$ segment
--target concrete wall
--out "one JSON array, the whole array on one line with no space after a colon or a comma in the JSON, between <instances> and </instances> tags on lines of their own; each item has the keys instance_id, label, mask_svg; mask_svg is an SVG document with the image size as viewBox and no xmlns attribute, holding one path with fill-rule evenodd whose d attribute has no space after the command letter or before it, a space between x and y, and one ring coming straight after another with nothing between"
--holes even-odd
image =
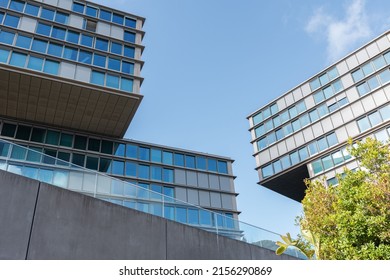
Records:
<instances>
[{"instance_id":1,"label":"concrete wall","mask_svg":"<svg viewBox=\"0 0 390 280\"><path fill-rule=\"evenodd\" d=\"M294 259L288 255L276 256L273 251L227 238L208 232L151 215L116 205L77 193L55 187L6 172L0 170L0 259L178 259Z\"/></svg>"}]
</instances>

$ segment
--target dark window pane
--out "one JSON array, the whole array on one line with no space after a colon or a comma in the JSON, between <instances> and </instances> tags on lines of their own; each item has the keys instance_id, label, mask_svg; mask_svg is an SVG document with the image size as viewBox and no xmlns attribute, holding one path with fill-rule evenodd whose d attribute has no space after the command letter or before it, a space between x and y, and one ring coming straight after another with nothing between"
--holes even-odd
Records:
<instances>
[{"instance_id":1,"label":"dark window pane","mask_svg":"<svg viewBox=\"0 0 390 280\"><path fill-rule=\"evenodd\" d=\"M61 146L68 147L72 147L73 141L73 135L64 133L61 133L60 144Z\"/></svg>"},{"instance_id":2,"label":"dark window pane","mask_svg":"<svg viewBox=\"0 0 390 280\"><path fill-rule=\"evenodd\" d=\"M58 39L63 40L65 39L66 31L65 29L57 27L53 27L51 35L53 38L57 38Z\"/></svg>"},{"instance_id":3,"label":"dark window pane","mask_svg":"<svg viewBox=\"0 0 390 280\"><path fill-rule=\"evenodd\" d=\"M131 158L137 158L137 146L129 144L127 144L126 147L126 157Z\"/></svg>"},{"instance_id":4,"label":"dark window pane","mask_svg":"<svg viewBox=\"0 0 390 280\"><path fill-rule=\"evenodd\" d=\"M95 157L93 157L87 156L86 164L86 168L93 170L98 170L98 161L99 159Z\"/></svg>"},{"instance_id":5,"label":"dark window pane","mask_svg":"<svg viewBox=\"0 0 390 280\"><path fill-rule=\"evenodd\" d=\"M48 20L53 20L54 18L54 11L49 9L43 8L42 8L40 17Z\"/></svg>"},{"instance_id":6,"label":"dark window pane","mask_svg":"<svg viewBox=\"0 0 390 280\"><path fill-rule=\"evenodd\" d=\"M125 144L118 143L114 143L114 155L124 157L125 155Z\"/></svg>"},{"instance_id":7,"label":"dark window pane","mask_svg":"<svg viewBox=\"0 0 390 280\"><path fill-rule=\"evenodd\" d=\"M7 26L8 26L12 27L17 28L19 23L19 17L15 16L14 16L7 14L6 16L3 24Z\"/></svg>"},{"instance_id":8,"label":"dark window pane","mask_svg":"<svg viewBox=\"0 0 390 280\"><path fill-rule=\"evenodd\" d=\"M102 140L101 147L101 152L107 154L113 154L113 142L111 141Z\"/></svg>"},{"instance_id":9,"label":"dark window pane","mask_svg":"<svg viewBox=\"0 0 390 280\"><path fill-rule=\"evenodd\" d=\"M184 155L182 154L175 154L174 157L174 164L178 166L184 166Z\"/></svg>"},{"instance_id":10,"label":"dark window pane","mask_svg":"<svg viewBox=\"0 0 390 280\"><path fill-rule=\"evenodd\" d=\"M85 20L84 21L84 29L92 32L96 32L97 23L96 21L92 21L92 20L87 19Z\"/></svg>"},{"instance_id":11,"label":"dark window pane","mask_svg":"<svg viewBox=\"0 0 390 280\"><path fill-rule=\"evenodd\" d=\"M136 28L136 20L132 19L126 17L125 20L125 26L133 28Z\"/></svg>"},{"instance_id":12,"label":"dark window pane","mask_svg":"<svg viewBox=\"0 0 390 280\"><path fill-rule=\"evenodd\" d=\"M72 8L73 11L80 13L84 13L84 5L79 3L74 2Z\"/></svg>"},{"instance_id":13,"label":"dark window pane","mask_svg":"<svg viewBox=\"0 0 390 280\"><path fill-rule=\"evenodd\" d=\"M104 158L100 158L100 162L99 171L100 172L110 173L111 171L111 160L109 159Z\"/></svg>"},{"instance_id":14,"label":"dark window pane","mask_svg":"<svg viewBox=\"0 0 390 280\"><path fill-rule=\"evenodd\" d=\"M30 146L29 149L26 160L32 162L41 162L42 154L41 156L42 150L42 148L34 147Z\"/></svg>"},{"instance_id":15,"label":"dark window pane","mask_svg":"<svg viewBox=\"0 0 390 280\"><path fill-rule=\"evenodd\" d=\"M16 42L16 46L27 49L29 49L31 45L32 38L26 36L20 35L18 35Z\"/></svg>"},{"instance_id":16,"label":"dark window pane","mask_svg":"<svg viewBox=\"0 0 390 280\"><path fill-rule=\"evenodd\" d=\"M186 155L185 157L186 163L186 167L193 168L195 168L195 157L193 156Z\"/></svg>"},{"instance_id":17,"label":"dark window pane","mask_svg":"<svg viewBox=\"0 0 390 280\"><path fill-rule=\"evenodd\" d=\"M26 148L18 146L14 146L12 147L11 158L13 159L20 160L24 160L26 157L27 152Z\"/></svg>"},{"instance_id":18,"label":"dark window pane","mask_svg":"<svg viewBox=\"0 0 390 280\"><path fill-rule=\"evenodd\" d=\"M62 160L60 161L65 161L63 162L62 162L58 161L57 160L57 165L58 163L62 164L66 164L64 162L68 162L70 161L70 153L64 152L59 151L58 153L58 157L57 155L58 159Z\"/></svg>"},{"instance_id":19,"label":"dark window pane","mask_svg":"<svg viewBox=\"0 0 390 280\"><path fill-rule=\"evenodd\" d=\"M46 149L44 151L45 156L44 154L43 159L43 163L54 165L55 163L55 159L57 154L56 150Z\"/></svg>"},{"instance_id":20,"label":"dark window pane","mask_svg":"<svg viewBox=\"0 0 390 280\"><path fill-rule=\"evenodd\" d=\"M19 125L17 129L16 138L19 139L24 140L28 140L30 139L31 127L20 125Z\"/></svg>"},{"instance_id":21,"label":"dark window pane","mask_svg":"<svg viewBox=\"0 0 390 280\"><path fill-rule=\"evenodd\" d=\"M25 10L25 13L30 15L37 16L39 11L39 7L31 4L27 3Z\"/></svg>"},{"instance_id":22,"label":"dark window pane","mask_svg":"<svg viewBox=\"0 0 390 280\"><path fill-rule=\"evenodd\" d=\"M122 50L123 48L122 44L117 43L113 42L111 44L111 53L117 54L120 55L122 54Z\"/></svg>"},{"instance_id":23,"label":"dark window pane","mask_svg":"<svg viewBox=\"0 0 390 280\"><path fill-rule=\"evenodd\" d=\"M47 132L46 139L45 143L48 144L54 145L58 145L59 140L60 136L60 133L56 131L48 130Z\"/></svg>"},{"instance_id":24,"label":"dark window pane","mask_svg":"<svg viewBox=\"0 0 390 280\"><path fill-rule=\"evenodd\" d=\"M75 137L74 146L75 149L86 150L87 142L87 138L83 136L76 135Z\"/></svg>"},{"instance_id":25,"label":"dark window pane","mask_svg":"<svg viewBox=\"0 0 390 280\"><path fill-rule=\"evenodd\" d=\"M124 40L128 42L135 43L135 33L130 32L126 31L125 30L124 36Z\"/></svg>"},{"instance_id":26,"label":"dark window pane","mask_svg":"<svg viewBox=\"0 0 390 280\"><path fill-rule=\"evenodd\" d=\"M93 151L99 152L100 150L100 141L99 139L89 138L88 145L88 150Z\"/></svg>"},{"instance_id":27,"label":"dark window pane","mask_svg":"<svg viewBox=\"0 0 390 280\"><path fill-rule=\"evenodd\" d=\"M13 124L4 123L3 126L1 134L2 136L11 137L13 138L15 135L16 128L17 126Z\"/></svg>"},{"instance_id":28,"label":"dark window pane","mask_svg":"<svg viewBox=\"0 0 390 280\"><path fill-rule=\"evenodd\" d=\"M84 165L85 155L81 154L73 153L72 159L72 163L76 165L81 166L83 167Z\"/></svg>"},{"instance_id":29,"label":"dark window pane","mask_svg":"<svg viewBox=\"0 0 390 280\"><path fill-rule=\"evenodd\" d=\"M112 16L111 12L101 9L100 10L100 16L99 14L100 19L105 19L103 20L111 21Z\"/></svg>"},{"instance_id":30,"label":"dark window pane","mask_svg":"<svg viewBox=\"0 0 390 280\"><path fill-rule=\"evenodd\" d=\"M131 58L134 58L135 54L135 49L133 47L125 46L124 47L124 56Z\"/></svg>"},{"instance_id":31,"label":"dark window pane","mask_svg":"<svg viewBox=\"0 0 390 280\"><path fill-rule=\"evenodd\" d=\"M123 62L122 63L122 72L127 74L131 74L131 76L134 72L134 65L133 63Z\"/></svg>"},{"instance_id":32,"label":"dark window pane","mask_svg":"<svg viewBox=\"0 0 390 280\"><path fill-rule=\"evenodd\" d=\"M32 50L36 51L37 52L46 53L47 43L48 45L47 41L40 40L36 39L34 39L33 42L32 46Z\"/></svg>"},{"instance_id":33,"label":"dark window pane","mask_svg":"<svg viewBox=\"0 0 390 280\"><path fill-rule=\"evenodd\" d=\"M49 46L48 50L48 54L59 57L62 57L62 53L63 47L61 45L53 43L50 43Z\"/></svg>"},{"instance_id":34,"label":"dark window pane","mask_svg":"<svg viewBox=\"0 0 390 280\"><path fill-rule=\"evenodd\" d=\"M38 128L33 128L32 136L31 137L31 141L35 142L44 143L46 132L46 130Z\"/></svg>"},{"instance_id":35,"label":"dark window pane","mask_svg":"<svg viewBox=\"0 0 390 280\"><path fill-rule=\"evenodd\" d=\"M123 25L124 17L122 15L116 14L114 12L113 16L113 20L111 20L115 23L119 23L117 24Z\"/></svg>"},{"instance_id":36,"label":"dark window pane","mask_svg":"<svg viewBox=\"0 0 390 280\"><path fill-rule=\"evenodd\" d=\"M139 159L149 161L150 159L150 149L148 148L143 147L139 147Z\"/></svg>"}]
</instances>

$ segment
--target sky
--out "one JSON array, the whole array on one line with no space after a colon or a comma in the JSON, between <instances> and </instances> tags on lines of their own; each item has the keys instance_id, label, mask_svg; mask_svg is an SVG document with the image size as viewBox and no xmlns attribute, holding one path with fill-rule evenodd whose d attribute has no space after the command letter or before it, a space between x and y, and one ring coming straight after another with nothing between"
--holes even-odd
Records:
<instances>
[{"instance_id":1,"label":"sky","mask_svg":"<svg viewBox=\"0 0 390 280\"><path fill-rule=\"evenodd\" d=\"M145 80L141 88L144 98L126 134L126 138L224 156L234 159L233 172L236 176L235 187L238 193L237 202L240 220L281 234L289 232L296 236L300 229L295 225L295 217L302 213L301 204L258 185L258 179L250 136L247 116L268 103L311 77L357 48L385 32L390 26L390 1L380 0L332 0L294 0L110 0L92 0L94 2L145 17L146 21L143 29L146 33L143 43L146 47L142 57L145 63L141 73Z\"/></svg>"}]
</instances>

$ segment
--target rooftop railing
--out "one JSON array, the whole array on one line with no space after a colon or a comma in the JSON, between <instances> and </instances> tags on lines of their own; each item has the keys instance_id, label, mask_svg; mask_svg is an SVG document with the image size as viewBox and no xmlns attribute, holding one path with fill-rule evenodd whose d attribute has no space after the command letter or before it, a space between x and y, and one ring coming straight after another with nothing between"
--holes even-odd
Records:
<instances>
[{"instance_id":1,"label":"rooftop railing","mask_svg":"<svg viewBox=\"0 0 390 280\"><path fill-rule=\"evenodd\" d=\"M221 235L272 250L277 248L275 241L280 239L280 235L276 233L242 222L220 213L211 211L189 203L176 199L171 195L167 195L100 173L45 154L35 150L0 139L0 169L66 189L78 192L117 204L185 224L203 229ZM298 250L290 249L285 253L298 258L305 258Z\"/></svg>"}]
</instances>

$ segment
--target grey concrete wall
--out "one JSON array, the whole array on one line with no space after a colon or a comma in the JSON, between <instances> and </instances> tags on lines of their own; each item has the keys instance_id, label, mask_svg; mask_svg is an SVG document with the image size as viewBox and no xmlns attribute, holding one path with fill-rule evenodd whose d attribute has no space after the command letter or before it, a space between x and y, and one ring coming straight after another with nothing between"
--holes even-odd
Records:
<instances>
[{"instance_id":1,"label":"grey concrete wall","mask_svg":"<svg viewBox=\"0 0 390 280\"><path fill-rule=\"evenodd\" d=\"M295 259L286 255L278 256L272 251L231 239L155 216L116 205L77 193L62 189L2 171L0 171L0 259L154 259L158 260L169 259Z\"/></svg>"}]
</instances>

